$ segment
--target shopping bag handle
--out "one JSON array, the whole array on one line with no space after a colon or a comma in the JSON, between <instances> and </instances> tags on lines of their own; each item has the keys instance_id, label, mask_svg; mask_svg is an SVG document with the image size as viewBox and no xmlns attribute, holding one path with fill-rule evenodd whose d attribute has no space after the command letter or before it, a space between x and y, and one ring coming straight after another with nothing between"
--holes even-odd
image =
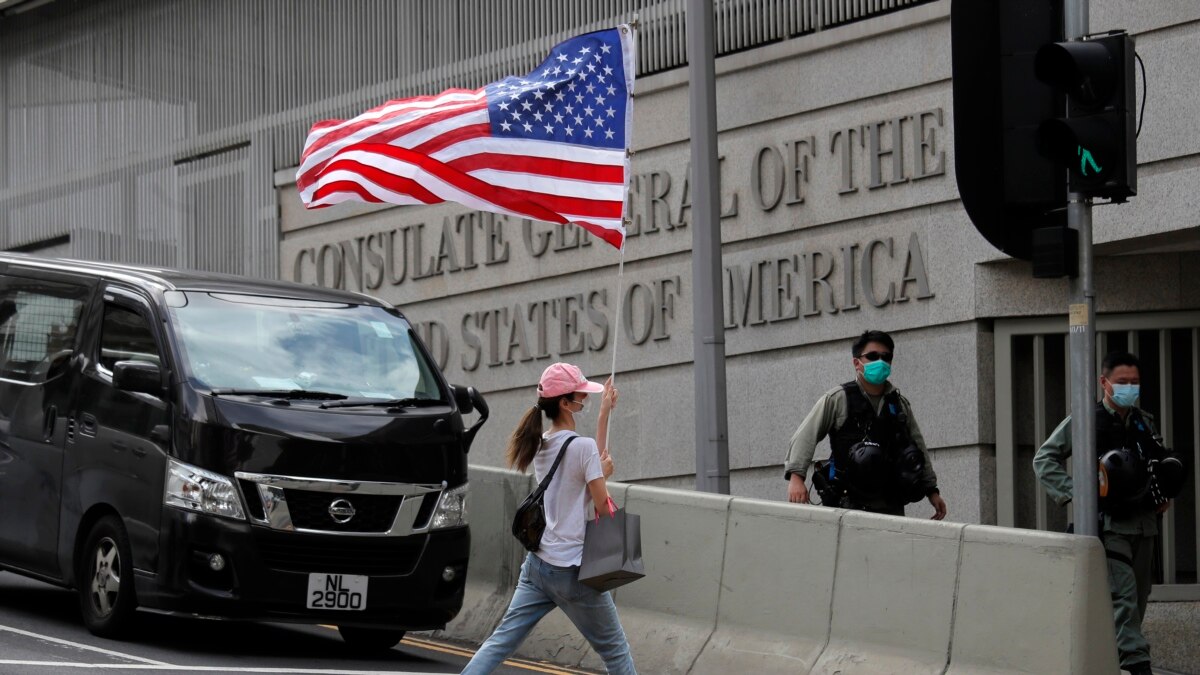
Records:
<instances>
[{"instance_id":1,"label":"shopping bag handle","mask_svg":"<svg viewBox=\"0 0 1200 675\"><path fill-rule=\"evenodd\" d=\"M615 513L618 509L617 505L615 504L610 495L607 499L607 503L610 509L610 517L615 518ZM596 522L599 522L600 516L598 509L595 509L596 516L595 517Z\"/></svg>"}]
</instances>

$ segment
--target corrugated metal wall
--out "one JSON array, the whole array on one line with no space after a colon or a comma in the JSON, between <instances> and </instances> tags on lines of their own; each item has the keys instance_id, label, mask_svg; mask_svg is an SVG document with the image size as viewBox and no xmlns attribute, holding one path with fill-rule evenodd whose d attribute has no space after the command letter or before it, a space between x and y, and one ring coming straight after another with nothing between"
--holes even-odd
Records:
<instances>
[{"instance_id":1,"label":"corrugated metal wall","mask_svg":"<svg viewBox=\"0 0 1200 675\"><path fill-rule=\"evenodd\" d=\"M535 67L552 45L571 35L639 18L639 75L685 66L684 0L303 0L104 0L84 4L58 0L24 13L0 15L0 248L30 250L86 258L209 269L269 277L277 276L278 220L272 172L295 165L308 127L319 118L348 117L390 98L435 93L451 86L472 87ZM932 0L715 0L718 51L724 55Z\"/></svg>"}]
</instances>

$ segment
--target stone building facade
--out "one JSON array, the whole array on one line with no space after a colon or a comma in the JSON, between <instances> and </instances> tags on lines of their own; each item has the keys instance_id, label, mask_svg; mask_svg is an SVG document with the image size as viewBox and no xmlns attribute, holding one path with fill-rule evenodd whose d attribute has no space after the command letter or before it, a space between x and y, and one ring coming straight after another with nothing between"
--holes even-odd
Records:
<instances>
[{"instance_id":1,"label":"stone building facade","mask_svg":"<svg viewBox=\"0 0 1200 675\"><path fill-rule=\"evenodd\" d=\"M0 168L0 220L3 247L136 262L213 267L362 291L400 306L452 381L477 387L488 398L493 418L477 439L472 462L500 466L507 434L533 398L540 370L555 360L575 362L596 380L607 375L615 347L621 399L611 433L618 480L691 489L695 459L692 353L691 204L703 187L689 183L688 84L682 53L682 2L598 1L568 15L537 14L546 28L514 45L472 48L503 12L487 13L442 46L442 57L411 72L357 70L349 49L331 49L329 68L302 82L280 55L317 29L302 18L276 20L258 3L222 5L226 21L203 25L218 42L227 26L258 26L235 15L253 6L274 32L258 70L237 39L210 59L219 74L206 84L249 82L216 117L172 90L173 107L126 108L170 137L120 159L98 146L93 173L22 169L25 134L41 129L20 96L40 51L10 41L14 29L40 30L40 47L56 44L63 12L0 19L5 97L0 123L14 141ZM1067 411L1066 280L1034 280L1028 264L1004 257L975 232L962 207L954 177L954 147L949 1L799 0L761 3L717 2L721 51L717 84L731 484L733 494L779 500L787 496L781 466L791 434L821 393L852 377L849 342L866 328L888 330L897 340L893 380L914 404L953 520L1061 530L1070 514L1048 503L1032 476L1031 453ZM629 236L620 285L617 251L577 230L447 206L384 208L350 205L305 212L295 191L295 167L307 124L325 117L346 117L388 98L476 85L532 67L553 43L569 35L627 20L636 12L642 27L642 69L635 90ZM1145 64L1145 103L1138 146L1138 195L1125 204L1094 209L1099 350L1130 349L1143 358L1143 405L1160 419L1168 442L1200 463L1200 290L1191 278L1200 261L1200 136L1194 132L1200 93L1200 5L1182 0L1147 3L1093 0L1092 30L1129 29ZM1200 661L1186 635L1200 615L1196 478L1163 522L1159 577L1148 622L1160 664L1183 670ZM765 28L795 24L767 40L739 22L761 5L776 13L758 17ZM241 224L212 240L193 209ZM117 69L103 85L143 95L157 79L128 83ZM449 18L407 9L399 30ZM86 217L114 222L99 234L66 224ZM110 2L132 27L144 9L132 3ZM179 22L196 13L184 0L158 6L180 9ZM908 507L910 516L927 517L932 509L924 502ZM63 198L74 193L95 195L92 202ZM66 76L76 71L36 63ZM123 120L116 107L104 119Z\"/></svg>"}]
</instances>

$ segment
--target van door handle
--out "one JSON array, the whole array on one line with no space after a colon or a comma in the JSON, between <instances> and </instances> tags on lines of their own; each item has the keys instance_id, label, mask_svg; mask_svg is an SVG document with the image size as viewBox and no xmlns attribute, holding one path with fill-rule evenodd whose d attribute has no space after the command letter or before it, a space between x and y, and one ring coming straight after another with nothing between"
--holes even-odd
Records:
<instances>
[{"instance_id":1,"label":"van door handle","mask_svg":"<svg viewBox=\"0 0 1200 675\"><path fill-rule=\"evenodd\" d=\"M56 406L50 406L45 415L43 434L43 442L52 442L57 420L57 410Z\"/></svg>"},{"instance_id":2,"label":"van door handle","mask_svg":"<svg viewBox=\"0 0 1200 675\"><path fill-rule=\"evenodd\" d=\"M163 444L167 443L170 440L171 430L170 426L164 424L160 424L153 427L149 435L150 439L158 443Z\"/></svg>"},{"instance_id":3,"label":"van door handle","mask_svg":"<svg viewBox=\"0 0 1200 675\"><path fill-rule=\"evenodd\" d=\"M114 451L121 452L128 450L136 457L142 457L147 454L145 449L135 445L131 446L123 441L114 441L111 445Z\"/></svg>"},{"instance_id":4,"label":"van door handle","mask_svg":"<svg viewBox=\"0 0 1200 675\"><path fill-rule=\"evenodd\" d=\"M85 412L81 417L81 426L80 433L87 436L95 437L98 429L98 422L94 415Z\"/></svg>"}]
</instances>

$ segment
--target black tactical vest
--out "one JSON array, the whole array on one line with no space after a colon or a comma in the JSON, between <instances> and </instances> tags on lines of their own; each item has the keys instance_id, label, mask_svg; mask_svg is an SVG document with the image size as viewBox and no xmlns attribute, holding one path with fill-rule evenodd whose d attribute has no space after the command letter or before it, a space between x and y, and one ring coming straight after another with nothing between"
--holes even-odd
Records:
<instances>
[{"instance_id":1,"label":"black tactical vest","mask_svg":"<svg viewBox=\"0 0 1200 675\"><path fill-rule=\"evenodd\" d=\"M1099 457L1109 450L1124 448L1137 451L1140 447L1144 459L1162 459L1165 455L1165 451L1150 425L1137 408L1132 408L1129 413L1129 422L1128 427L1120 416L1111 412L1104 406L1103 401L1096 404L1096 447Z\"/></svg>"},{"instance_id":2,"label":"black tactical vest","mask_svg":"<svg viewBox=\"0 0 1200 675\"><path fill-rule=\"evenodd\" d=\"M1143 470L1150 468L1150 460L1162 461L1168 453L1148 422L1137 408L1130 409L1128 425L1116 414L1108 410L1101 401L1095 408L1097 458L1101 457L1108 451L1118 449L1128 449L1141 461ZM1099 511L1115 517L1124 517L1137 512L1152 508L1154 504L1145 498L1130 500L1114 500L1104 497L1099 497ZM1151 484L1158 485L1150 478Z\"/></svg>"},{"instance_id":3,"label":"black tactical vest","mask_svg":"<svg viewBox=\"0 0 1200 675\"><path fill-rule=\"evenodd\" d=\"M835 466L845 467L847 454L852 446L864 440L869 440L878 444L890 455L904 449L911 441L908 432L908 420L901 404L899 392L894 389L885 396L878 416L855 380L841 385L847 397L848 410L845 424L830 432L831 453Z\"/></svg>"}]
</instances>

